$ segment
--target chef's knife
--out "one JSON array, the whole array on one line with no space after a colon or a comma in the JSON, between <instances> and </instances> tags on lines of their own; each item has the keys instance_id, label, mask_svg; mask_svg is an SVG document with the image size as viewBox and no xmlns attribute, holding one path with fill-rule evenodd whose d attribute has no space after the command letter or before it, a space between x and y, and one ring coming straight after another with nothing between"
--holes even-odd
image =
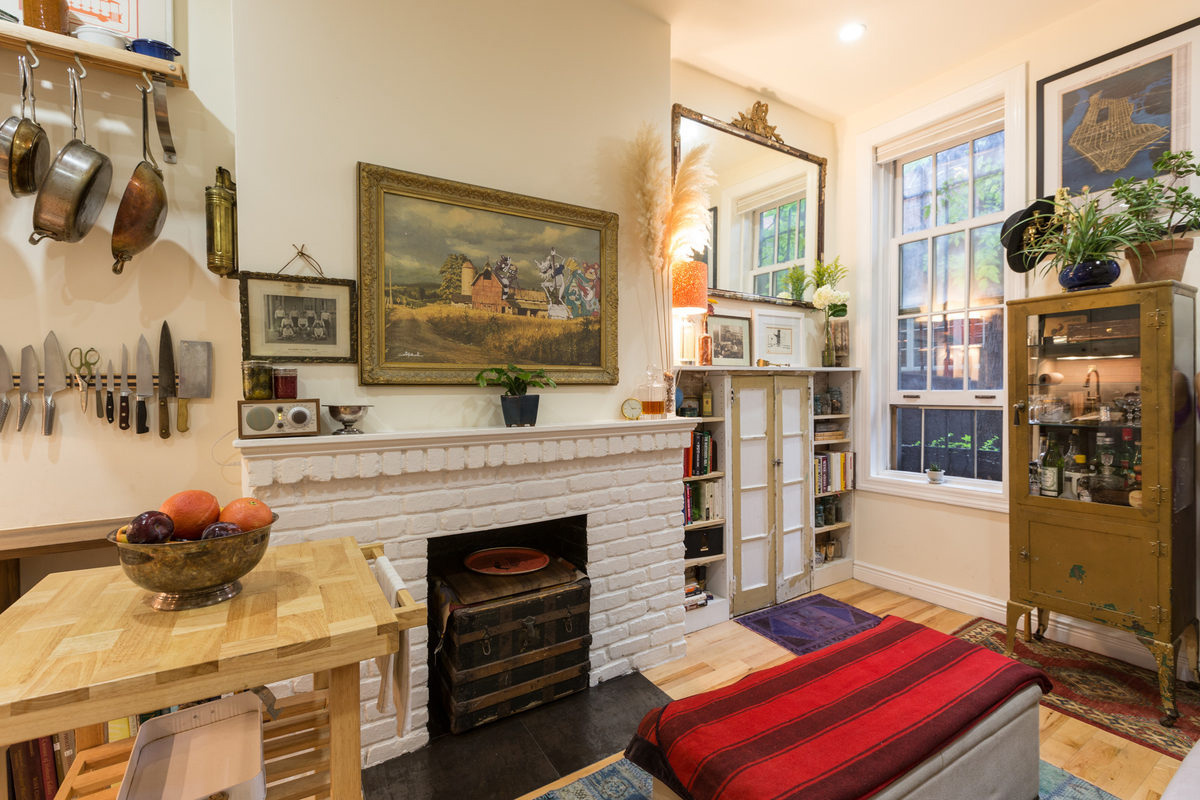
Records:
<instances>
[{"instance_id":1,"label":"chef's knife","mask_svg":"<svg viewBox=\"0 0 1200 800\"><path fill-rule=\"evenodd\" d=\"M168 398L176 395L176 381L173 346L168 324L165 320L162 325L160 336L158 401L159 409L159 433L161 438L170 438L170 420Z\"/></svg>"},{"instance_id":2,"label":"chef's knife","mask_svg":"<svg viewBox=\"0 0 1200 800\"><path fill-rule=\"evenodd\" d=\"M52 434L55 411L53 394L66 388L67 384L66 371L66 365L58 341L54 332L50 330L44 341L44 377L43 382L44 416L43 434L48 436Z\"/></svg>"},{"instance_id":3,"label":"chef's knife","mask_svg":"<svg viewBox=\"0 0 1200 800\"><path fill-rule=\"evenodd\" d=\"M20 404L17 431L22 430L32 405L30 395L38 391L38 379L39 367L33 346L27 345L22 348L21 359L20 386Z\"/></svg>"},{"instance_id":4,"label":"chef's knife","mask_svg":"<svg viewBox=\"0 0 1200 800\"><path fill-rule=\"evenodd\" d=\"M10 409L10 402L8 398L8 393L13 389L12 369L9 360L5 351L0 346L0 430L2 430Z\"/></svg>"},{"instance_id":5,"label":"chef's knife","mask_svg":"<svg viewBox=\"0 0 1200 800\"><path fill-rule=\"evenodd\" d=\"M130 428L130 397L128 363L128 353L126 345L122 345L120 398L119 403L119 427L122 431Z\"/></svg>"},{"instance_id":6,"label":"chef's knife","mask_svg":"<svg viewBox=\"0 0 1200 800\"><path fill-rule=\"evenodd\" d=\"M102 406L103 394L102 379L102 375L98 370L95 376L95 386L96 414L98 418L104 419L104 410Z\"/></svg>"},{"instance_id":7,"label":"chef's knife","mask_svg":"<svg viewBox=\"0 0 1200 800\"><path fill-rule=\"evenodd\" d=\"M153 397L153 361L149 345L144 335L139 337L137 353L136 382L136 433L143 434L149 433L147 403L146 398Z\"/></svg>"},{"instance_id":8,"label":"chef's knife","mask_svg":"<svg viewBox=\"0 0 1200 800\"><path fill-rule=\"evenodd\" d=\"M212 343L208 341L195 341L181 340L180 345L180 370L177 409L177 431L186 433L189 425L188 402L189 398L207 398L211 396Z\"/></svg>"},{"instance_id":9,"label":"chef's knife","mask_svg":"<svg viewBox=\"0 0 1200 800\"><path fill-rule=\"evenodd\" d=\"M108 362L106 374L106 392L105 409L104 413L108 423L114 422L114 382L115 378L113 365L111 359Z\"/></svg>"}]
</instances>

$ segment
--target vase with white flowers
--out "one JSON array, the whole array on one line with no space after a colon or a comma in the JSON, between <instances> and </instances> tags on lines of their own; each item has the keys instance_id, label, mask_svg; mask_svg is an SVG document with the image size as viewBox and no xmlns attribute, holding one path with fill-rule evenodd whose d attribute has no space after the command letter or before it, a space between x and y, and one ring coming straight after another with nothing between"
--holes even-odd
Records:
<instances>
[{"instance_id":1,"label":"vase with white flowers","mask_svg":"<svg viewBox=\"0 0 1200 800\"><path fill-rule=\"evenodd\" d=\"M848 273L836 257L832 262L824 263L818 259L810 277L814 286L812 302L815 308L824 313L824 339L821 357L822 366L831 367L835 365L836 356L830 320L846 316L849 292L837 290L837 284Z\"/></svg>"}]
</instances>

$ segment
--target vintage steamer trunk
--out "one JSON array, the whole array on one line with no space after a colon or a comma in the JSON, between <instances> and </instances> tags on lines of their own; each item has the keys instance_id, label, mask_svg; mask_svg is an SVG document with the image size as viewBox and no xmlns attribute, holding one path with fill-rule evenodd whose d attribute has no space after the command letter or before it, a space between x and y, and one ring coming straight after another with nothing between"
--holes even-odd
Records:
<instances>
[{"instance_id":1,"label":"vintage steamer trunk","mask_svg":"<svg viewBox=\"0 0 1200 800\"><path fill-rule=\"evenodd\" d=\"M459 733L479 725L549 702L588 687L589 666L589 579L565 561L556 558L550 566L530 576L481 576L466 572L449 572L433 579L433 603L436 610L430 623L443 629L431 631L431 641L437 642L434 658L437 680L452 732Z\"/></svg>"}]
</instances>

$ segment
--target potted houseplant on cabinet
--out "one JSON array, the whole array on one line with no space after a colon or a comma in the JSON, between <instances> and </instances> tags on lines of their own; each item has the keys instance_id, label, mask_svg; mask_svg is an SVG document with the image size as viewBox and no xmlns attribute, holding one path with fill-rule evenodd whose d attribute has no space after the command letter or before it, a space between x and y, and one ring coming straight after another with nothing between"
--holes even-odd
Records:
<instances>
[{"instance_id":1,"label":"potted houseplant on cabinet","mask_svg":"<svg viewBox=\"0 0 1200 800\"><path fill-rule=\"evenodd\" d=\"M1041 262L1044 272L1057 271L1060 285L1069 292L1111 285L1120 274L1120 266L1115 259L1118 253L1137 244L1142 226L1137 219L1142 206L1133 207L1112 196L1107 197L1091 194L1085 186L1082 194L1073 197L1066 188L1059 189L1053 200L1053 212L1035 211L1021 233L1022 250L1025 258ZM1050 204L1040 199L1033 204L1045 208Z\"/></svg>"},{"instance_id":2,"label":"potted houseplant on cabinet","mask_svg":"<svg viewBox=\"0 0 1200 800\"><path fill-rule=\"evenodd\" d=\"M482 370L474 378L482 388L494 383L505 387L505 393L500 397L505 426L535 426L540 396L527 394L529 387L553 387L557 384L545 374L544 369L526 370L510 364L505 367L495 367Z\"/></svg>"},{"instance_id":3,"label":"potted houseplant on cabinet","mask_svg":"<svg viewBox=\"0 0 1200 800\"><path fill-rule=\"evenodd\" d=\"M1200 163L1190 150L1175 153L1166 152L1152 164L1156 174L1143 181L1126 178L1118 179L1113 183L1112 195L1125 204L1138 225L1135 245L1125 250L1125 257L1135 269L1139 282L1169 279L1181 281L1186 262L1194 241L1183 236L1186 232L1200 227L1200 197L1193 193L1187 184L1188 179L1200 174Z\"/></svg>"}]
</instances>

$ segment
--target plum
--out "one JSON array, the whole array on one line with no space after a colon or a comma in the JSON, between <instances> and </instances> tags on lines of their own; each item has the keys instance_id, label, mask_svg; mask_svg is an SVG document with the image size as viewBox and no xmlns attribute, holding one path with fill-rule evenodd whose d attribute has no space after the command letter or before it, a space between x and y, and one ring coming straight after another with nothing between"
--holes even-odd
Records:
<instances>
[{"instance_id":1,"label":"plum","mask_svg":"<svg viewBox=\"0 0 1200 800\"><path fill-rule=\"evenodd\" d=\"M201 534L200 539L203 540L219 538L237 534L242 532L241 528L235 524L227 522L216 522L207 526Z\"/></svg>"},{"instance_id":2,"label":"plum","mask_svg":"<svg viewBox=\"0 0 1200 800\"><path fill-rule=\"evenodd\" d=\"M132 543L147 544L155 544L167 542L171 537L174 531L174 523L168 515L159 511L153 510L141 513L133 519L128 527L127 540Z\"/></svg>"}]
</instances>

